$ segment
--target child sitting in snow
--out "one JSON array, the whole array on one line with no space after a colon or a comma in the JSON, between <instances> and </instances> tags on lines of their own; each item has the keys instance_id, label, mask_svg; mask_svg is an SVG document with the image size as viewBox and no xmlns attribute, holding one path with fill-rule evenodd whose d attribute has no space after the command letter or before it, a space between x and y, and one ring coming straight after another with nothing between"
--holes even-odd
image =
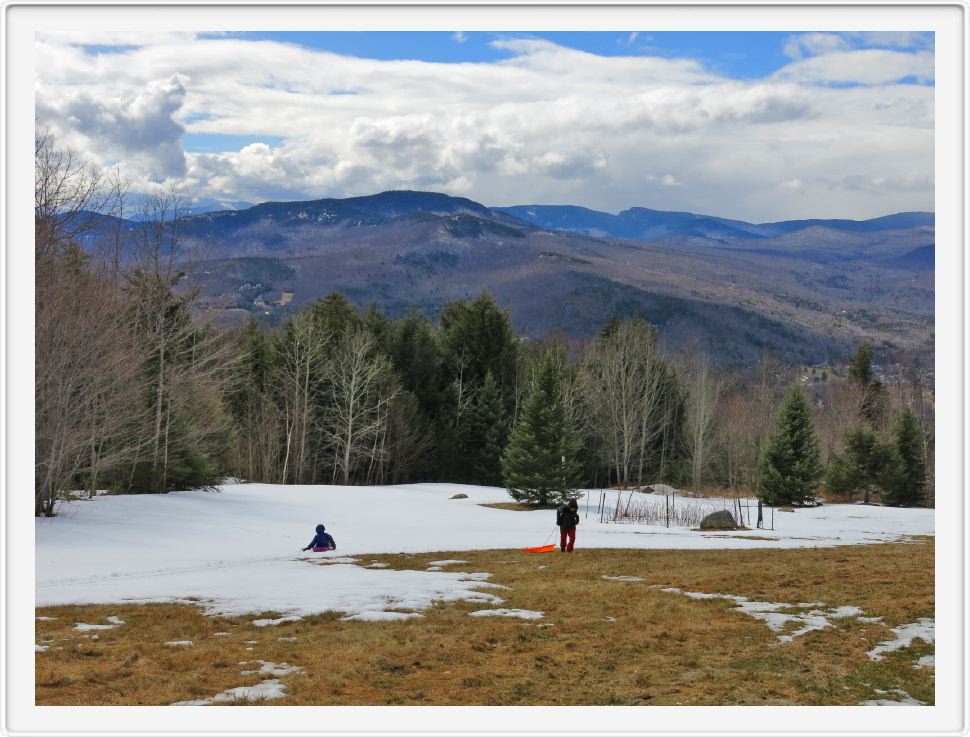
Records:
<instances>
[{"instance_id":1,"label":"child sitting in snow","mask_svg":"<svg viewBox=\"0 0 970 737\"><path fill-rule=\"evenodd\" d=\"M315 527L316 534L312 541L302 551L312 550L314 552L324 552L336 549L335 542L332 536L325 532L325 525L319 524Z\"/></svg>"}]
</instances>

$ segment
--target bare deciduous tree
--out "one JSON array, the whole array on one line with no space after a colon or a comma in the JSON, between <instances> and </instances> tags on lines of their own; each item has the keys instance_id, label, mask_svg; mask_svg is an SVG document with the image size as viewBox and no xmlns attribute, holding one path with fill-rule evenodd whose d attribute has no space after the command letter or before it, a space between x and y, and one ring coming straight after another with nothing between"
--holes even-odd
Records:
<instances>
[{"instance_id":1,"label":"bare deciduous tree","mask_svg":"<svg viewBox=\"0 0 970 737\"><path fill-rule=\"evenodd\" d=\"M288 321L283 327L277 352L279 363L276 370L279 376L285 438L280 483L287 483L291 478L296 483L306 483L310 481L311 465L310 461L311 443L316 403L313 396L324 367L324 360L331 338L330 333L320 325L310 312L305 311Z\"/></svg>"},{"instance_id":2,"label":"bare deciduous tree","mask_svg":"<svg viewBox=\"0 0 970 737\"><path fill-rule=\"evenodd\" d=\"M613 468L618 484L629 485L636 474L637 483L642 483L642 476L650 446L662 433L667 420L664 398L664 370L655 335L649 325L639 319L621 324L610 334L603 336L588 347L581 362L578 377L581 393L586 403L585 415L590 431L597 437L607 462Z\"/></svg>"},{"instance_id":3,"label":"bare deciduous tree","mask_svg":"<svg viewBox=\"0 0 970 737\"><path fill-rule=\"evenodd\" d=\"M120 302L112 284L99 274L87 272L82 265L46 259L37 272L35 339L36 416L35 421L35 513L52 515L56 499L77 477L86 477L89 490L96 488L100 473L106 468L131 459L142 449L135 430L142 419L140 368L143 356L136 338L125 323Z\"/></svg>"},{"instance_id":4,"label":"bare deciduous tree","mask_svg":"<svg viewBox=\"0 0 970 737\"><path fill-rule=\"evenodd\" d=\"M374 338L362 329L347 333L336 347L335 353L328 362L324 413L320 426L334 452L334 478L347 485L361 461L379 455L382 461L387 449L385 445L374 441L380 438L387 425L389 405L401 391L387 357L377 352Z\"/></svg>"},{"instance_id":5,"label":"bare deciduous tree","mask_svg":"<svg viewBox=\"0 0 970 737\"><path fill-rule=\"evenodd\" d=\"M691 464L691 480L693 488L698 488L701 484L703 473L709 460L709 452L714 430L714 418L721 391L721 380L714 373L705 354L689 360L683 373L686 392L686 404L684 418L685 431L684 436Z\"/></svg>"}]
</instances>

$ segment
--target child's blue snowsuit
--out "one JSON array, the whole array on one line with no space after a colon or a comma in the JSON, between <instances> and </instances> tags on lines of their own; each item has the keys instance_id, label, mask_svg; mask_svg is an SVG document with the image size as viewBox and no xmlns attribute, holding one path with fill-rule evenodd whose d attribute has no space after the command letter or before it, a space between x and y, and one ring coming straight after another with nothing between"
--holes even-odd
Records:
<instances>
[{"instance_id":1,"label":"child's blue snowsuit","mask_svg":"<svg viewBox=\"0 0 970 737\"><path fill-rule=\"evenodd\" d=\"M332 536L325 532L325 527L322 523L316 526L316 534L310 544L303 549L308 550L313 549L314 552L320 552L336 549L335 542Z\"/></svg>"}]
</instances>

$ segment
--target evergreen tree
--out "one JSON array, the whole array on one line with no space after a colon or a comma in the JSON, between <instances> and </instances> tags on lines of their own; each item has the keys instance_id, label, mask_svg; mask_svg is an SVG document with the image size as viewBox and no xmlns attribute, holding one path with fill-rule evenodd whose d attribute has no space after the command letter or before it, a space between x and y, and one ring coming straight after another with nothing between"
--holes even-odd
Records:
<instances>
[{"instance_id":1,"label":"evergreen tree","mask_svg":"<svg viewBox=\"0 0 970 737\"><path fill-rule=\"evenodd\" d=\"M863 387L868 387L872 381L872 371L873 347L871 342L865 341L858 348L856 352L850 360L848 371L848 376L850 380Z\"/></svg>"},{"instance_id":2,"label":"evergreen tree","mask_svg":"<svg viewBox=\"0 0 970 737\"><path fill-rule=\"evenodd\" d=\"M484 292L470 304L463 301L452 302L445 305L441 312L442 346L446 364L453 374L462 371L462 380L470 386L481 387L487 372L491 371L503 395L503 400L507 402L515 382L516 359L518 342L512 327L508 312L500 309L491 295Z\"/></svg>"},{"instance_id":3,"label":"evergreen tree","mask_svg":"<svg viewBox=\"0 0 970 737\"><path fill-rule=\"evenodd\" d=\"M796 384L792 386L781 409L774 432L768 438L759 460L759 473L757 492L760 498L769 504L807 504L813 501L821 472L817 437L812 426L810 408L801 387Z\"/></svg>"},{"instance_id":4,"label":"evergreen tree","mask_svg":"<svg viewBox=\"0 0 970 737\"><path fill-rule=\"evenodd\" d=\"M600 331L598 338L602 341L606 341L615 336L621 326L621 322L618 316L615 313L605 324Z\"/></svg>"},{"instance_id":5,"label":"evergreen tree","mask_svg":"<svg viewBox=\"0 0 970 737\"><path fill-rule=\"evenodd\" d=\"M893 434L893 442L897 463L897 472L891 482L887 486L886 503L895 506L912 506L922 503L926 476L926 467L923 455L919 428L912 412L907 407L898 417Z\"/></svg>"},{"instance_id":6,"label":"evergreen tree","mask_svg":"<svg viewBox=\"0 0 970 737\"><path fill-rule=\"evenodd\" d=\"M514 415L518 341L512 328L508 312L500 309L489 294L484 292L470 304L460 300L445 305L440 314L441 330L439 334L443 384L436 427L437 441L438 471L445 480L467 480L471 462L467 456L469 432L467 426L474 401L482 389L486 375L490 372L497 385L504 413L508 418Z\"/></svg>"},{"instance_id":7,"label":"evergreen tree","mask_svg":"<svg viewBox=\"0 0 970 737\"><path fill-rule=\"evenodd\" d=\"M354 307L343 294L335 292L315 302L310 306L310 312L318 328L332 340L333 344L337 344L349 333L354 331L363 322Z\"/></svg>"},{"instance_id":8,"label":"evergreen tree","mask_svg":"<svg viewBox=\"0 0 970 737\"><path fill-rule=\"evenodd\" d=\"M404 388L415 396L424 415L431 421L438 418L444 386L441 355L432 326L427 318L416 313L412 313L394 323L389 339L388 354Z\"/></svg>"},{"instance_id":9,"label":"evergreen tree","mask_svg":"<svg viewBox=\"0 0 970 737\"><path fill-rule=\"evenodd\" d=\"M530 393L522 408L501 462L505 484L514 499L542 504L561 503L572 497L574 489L582 483L581 464L578 459L580 446L565 406L563 391L563 379L553 355L547 355L538 366Z\"/></svg>"},{"instance_id":10,"label":"evergreen tree","mask_svg":"<svg viewBox=\"0 0 970 737\"><path fill-rule=\"evenodd\" d=\"M888 492L898 475L898 463L892 447L880 441L877 435L865 425L860 425L847 430L844 437L845 445L843 453L833 456L826 470L825 479L826 489L831 493L839 495L851 495L863 491L863 501L868 504L874 491Z\"/></svg>"},{"instance_id":11,"label":"evergreen tree","mask_svg":"<svg viewBox=\"0 0 970 737\"><path fill-rule=\"evenodd\" d=\"M880 382L874 379L872 371L873 349L871 342L865 341L859 347L851 359L848 368L848 379L864 390L860 410L863 418L870 422L875 422L879 415L881 394L883 386Z\"/></svg>"},{"instance_id":12,"label":"evergreen tree","mask_svg":"<svg viewBox=\"0 0 970 737\"><path fill-rule=\"evenodd\" d=\"M470 482L474 483L498 486L502 484L501 456L508 441L508 425L497 383L492 374L488 372L481 390L473 402L465 432L466 456L469 462Z\"/></svg>"}]
</instances>

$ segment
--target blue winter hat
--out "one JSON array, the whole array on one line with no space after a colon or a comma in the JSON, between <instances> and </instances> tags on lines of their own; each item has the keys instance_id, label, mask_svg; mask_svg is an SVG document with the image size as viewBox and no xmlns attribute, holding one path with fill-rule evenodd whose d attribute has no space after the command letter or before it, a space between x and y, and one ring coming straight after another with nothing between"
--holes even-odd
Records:
<instances>
[{"instance_id":1,"label":"blue winter hat","mask_svg":"<svg viewBox=\"0 0 970 737\"><path fill-rule=\"evenodd\" d=\"M319 533L323 533L325 530L325 526L322 524L318 524L316 527L316 532Z\"/></svg>"}]
</instances>

